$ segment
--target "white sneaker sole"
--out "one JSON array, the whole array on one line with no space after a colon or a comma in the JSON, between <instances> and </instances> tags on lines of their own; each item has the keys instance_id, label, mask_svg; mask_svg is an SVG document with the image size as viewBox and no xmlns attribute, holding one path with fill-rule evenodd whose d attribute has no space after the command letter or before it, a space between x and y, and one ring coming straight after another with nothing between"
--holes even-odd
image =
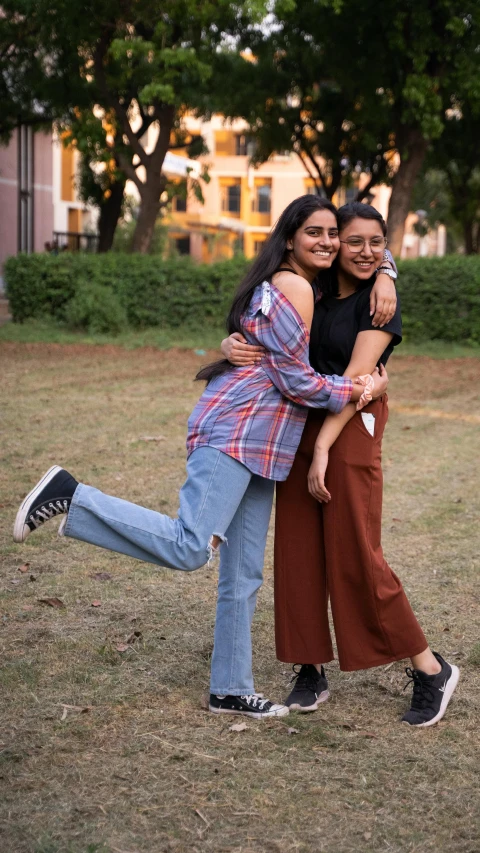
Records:
<instances>
[{"instance_id":1,"label":"white sneaker sole","mask_svg":"<svg viewBox=\"0 0 480 853\"><path fill-rule=\"evenodd\" d=\"M455 690L458 683L460 674L457 666L450 664L452 672L446 686L439 711L435 717L430 720L423 723L415 724L411 724L406 721L402 721L409 725L416 728L433 726L442 719L445 713L450 700Z\"/></svg>"},{"instance_id":2,"label":"white sneaker sole","mask_svg":"<svg viewBox=\"0 0 480 853\"><path fill-rule=\"evenodd\" d=\"M292 704L288 706L291 711L296 711L302 713L312 712L318 710L319 705L327 701L330 696L329 690L325 690L318 697L315 703L310 706L302 706L298 704Z\"/></svg>"},{"instance_id":3,"label":"white sneaker sole","mask_svg":"<svg viewBox=\"0 0 480 853\"><path fill-rule=\"evenodd\" d=\"M39 494L55 475L63 469L59 466L55 465L48 470L26 497L18 510L14 525L13 536L15 543L23 543L31 532L26 523L31 508Z\"/></svg>"},{"instance_id":4,"label":"white sneaker sole","mask_svg":"<svg viewBox=\"0 0 480 853\"><path fill-rule=\"evenodd\" d=\"M248 717L254 719L260 719L285 716L289 714L289 709L285 706L281 706L278 710L265 713L260 713L236 710L222 709L217 708L209 704L209 711L215 714L224 714Z\"/></svg>"}]
</instances>

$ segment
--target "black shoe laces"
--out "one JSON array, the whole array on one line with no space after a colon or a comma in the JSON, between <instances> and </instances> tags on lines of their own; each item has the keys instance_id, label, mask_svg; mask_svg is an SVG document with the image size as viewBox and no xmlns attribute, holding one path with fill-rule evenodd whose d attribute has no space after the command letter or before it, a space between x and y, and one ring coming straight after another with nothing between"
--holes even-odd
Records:
<instances>
[{"instance_id":1,"label":"black shoe laces","mask_svg":"<svg viewBox=\"0 0 480 853\"><path fill-rule=\"evenodd\" d=\"M411 706L411 710L422 710L430 704L434 699L434 689L432 685L422 677L422 674L417 670L407 667L405 671L409 679L403 689L406 690L413 683L413 694Z\"/></svg>"},{"instance_id":2,"label":"black shoe laces","mask_svg":"<svg viewBox=\"0 0 480 853\"><path fill-rule=\"evenodd\" d=\"M309 667L308 670L304 665L298 664L294 664L292 668L294 674L289 683L295 683L295 690L298 691L317 693L318 683L318 679L314 679L312 671ZM295 667L300 667L299 671Z\"/></svg>"}]
</instances>

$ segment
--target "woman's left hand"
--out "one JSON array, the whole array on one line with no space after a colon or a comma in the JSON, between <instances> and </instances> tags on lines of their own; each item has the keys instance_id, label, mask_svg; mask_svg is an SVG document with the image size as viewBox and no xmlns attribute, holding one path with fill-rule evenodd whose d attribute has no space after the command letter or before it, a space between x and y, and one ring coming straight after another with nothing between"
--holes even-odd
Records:
<instances>
[{"instance_id":1,"label":"woman's left hand","mask_svg":"<svg viewBox=\"0 0 480 853\"><path fill-rule=\"evenodd\" d=\"M310 467L307 480L309 493L320 502L329 502L332 498L325 485L325 478L329 457L329 450L315 449L313 460Z\"/></svg>"},{"instance_id":2,"label":"woman's left hand","mask_svg":"<svg viewBox=\"0 0 480 853\"><path fill-rule=\"evenodd\" d=\"M380 368L375 368L371 375L372 375L374 381L374 385L372 391L372 399L376 399L381 396L386 392L388 385L389 379L387 371L384 365L380 363Z\"/></svg>"},{"instance_id":3,"label":"woman's left hand","mask_svg":"<svg viewBox=\"0 0 480 853\"><path fill-rule=\"evenodd\" d=\"M370 314L374 315L372 319L372 326L381 328L392 319L396 311L397 299L396 289L392 279L386 274L378 273L375 283L370 295ZM384 260L381 266L387 266L393 269L393 265L388 261Z\"/></svg>"}]
</instances>

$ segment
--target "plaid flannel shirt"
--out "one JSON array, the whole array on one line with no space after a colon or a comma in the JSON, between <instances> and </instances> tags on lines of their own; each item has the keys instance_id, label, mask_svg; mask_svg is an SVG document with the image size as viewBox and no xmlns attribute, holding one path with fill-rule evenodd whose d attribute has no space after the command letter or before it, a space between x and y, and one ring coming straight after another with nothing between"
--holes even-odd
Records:
<instances>
[{"instance_id":1,"label":"plaid flannel shirt","mask_svg":"<svg viewBox=\"0 0 480 853\"><path fill-rule=\"evenodd\" d=\"M255 289L250 305L242 320L243 333L249 343L263 346L266 351L259 364L233 368L209 383L189 418L187 444L188 455L200 446L211 446L238 460L253 473L268 479L284 480L289 473L306 420L308 408L326 408L333 412L340 412L351 398L353 383L348 377L318 375L309 364L309 332L298 313L286 297L272 284L265 282Z\"/></svg>"}]
</instances>

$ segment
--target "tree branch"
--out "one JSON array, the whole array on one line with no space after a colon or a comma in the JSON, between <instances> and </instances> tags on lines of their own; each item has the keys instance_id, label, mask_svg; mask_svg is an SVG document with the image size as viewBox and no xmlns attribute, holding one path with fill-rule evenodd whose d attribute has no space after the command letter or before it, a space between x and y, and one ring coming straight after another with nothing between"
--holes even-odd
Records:
<instances>
[{"instance_id":1,"label":"tree branch","mask_svg":"<svg viewBox=\"0 0 480 853\"><path fill-rule=\"evenodd\" d=\"M383 177L386 171L386 161L384 156L382 154L382 160L376 173L372 171L371 176L365 187L360 191L358 193L355 200L360 202L367 197L371 190Z\"/></svg>"},{"instance_id":2,"label":"tree branch","mask_svg":"<svg viewBox=\"0 0 480 853\"><path fill-rule=\"evenodd\" d=\"M100 91L104 98L106 103L116 114L120 122L123 132L125 133L134 153L138 156L142 165L147 166L149 157L140 142L132 128L126 111L124 107L109 89L106 78L104 64L104 60L109 43L109 37L106 31L104 31L98 43L94 53L94 65L97 83Z\"/></svg>"},{"instance_id":3,"label":"tree branch","mask_svg":"<svg viewBox=\"0 0 480 853\"><path fill-rule=\"evenodd\" d=\"M140 195L142 195L144 187L144 183L140 179L137 173L135 168L131 162L124 153L120 152L118 154L118 161L123 171L127 177L129 179L133 182L139 191Z\"/></svg>"}]
</instances>

